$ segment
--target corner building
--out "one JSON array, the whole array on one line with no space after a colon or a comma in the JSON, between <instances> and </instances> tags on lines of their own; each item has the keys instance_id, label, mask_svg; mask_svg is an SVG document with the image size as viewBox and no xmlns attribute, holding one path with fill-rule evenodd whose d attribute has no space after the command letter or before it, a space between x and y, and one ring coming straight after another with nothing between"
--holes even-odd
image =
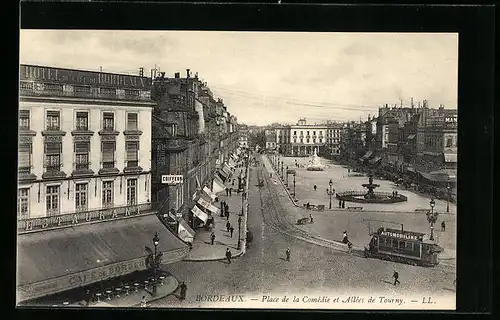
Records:
<instances>
[{"instance_id":1,"label":"corner building","mask_svg":"<svg viewBox=\"0 0 500 320\"><path fill-rule=\"evenodd\" d=\"M151 117L154 104L150 96L151 80L145 77L27 65L20 65L19 137L18 156L18 224L17 301L23 302L56 294L65 294L70 290L82 290L93 284L147 269L143 247L150 244L155 232L160 236L159 250L163 253L163 263L179 261L187 254L187 246L164 227L151 207Z\"/></svg>"}]
</instances>

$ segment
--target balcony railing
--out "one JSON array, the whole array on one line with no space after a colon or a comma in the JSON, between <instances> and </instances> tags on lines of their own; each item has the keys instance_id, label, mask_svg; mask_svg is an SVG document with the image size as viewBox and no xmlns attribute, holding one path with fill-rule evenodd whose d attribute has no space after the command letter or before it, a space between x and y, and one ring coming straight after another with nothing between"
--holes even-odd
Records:
<instances>
[{"instance_id":1,"label":"balcony railing","mask_svg":"<svg viewBox=\"0 0 500 320\"><path fill-rule=\"evenodd\" d=\"M31 172L31 170L32 166L22 166L24 167L19 167L18 169L18 173L23 174L30 174Z\"/></svg>"},{"instance_id":2,"label":"balcony railing","mask_svg":"<svg viewBox=\"0 0 500 320\"><path fill-rule=\"evenodd\" d=\"M108 220L123 218L149 213L151 209L151 203L141 203L133 206L124 206L98 209L83 211L78 211L64 214L60 214L48 217L43 217L27 219L20 217L18 221L18 233L20 234L52 229L71 227L80 224L100 222Z\"/></svg>"},{"instance_id":3,"label":"balcony railing","mask_svg":"<svg viewBox=\"0 0 500 320\"><path fill-rule=\"evenodd\" d=\"M90 166L90 162L80 162L78 163L74 163L74 169L77 170L88 170Z\"/></svg>"},{"instance_id":4,"label":"balcony railing","mask_svg":"<svg viewBox=\"0 0 500 320\"><path fill-rule=\"evenodd\" d=\"M102 168L105 169L110 169L115 168L115 161L103 161L102 164Z\"/></svg>"},{"instance_id":5,"label":"balcony railing","mask_svg":"<svg viewBox=\"0 0 500 320\"><path fill-rule=\"evenodd\" d=\"M45 170L46 173L53 173L60 172L61 170L61 164L53 164L49 165L46 165Z\"/></svg>"},{"instance_id":6,"label":"balcony railing","mask_svg":"<svg viewBox=\"0 0 500 320\"><path fill-rule=\"evenodd\" d=\"M48 96L71 97L78 98L101 99L126 100L128 101L132 100L137 101L151 101L150 95L136 95L132 96L128 95L119 95L115 93L109 92L103 92L101 93L97 90L93 90L90 92L61 91L39 90L35 90L34 87L25 86L21 85L20 92L20 96Z\"/></svg>"}]
</instances>

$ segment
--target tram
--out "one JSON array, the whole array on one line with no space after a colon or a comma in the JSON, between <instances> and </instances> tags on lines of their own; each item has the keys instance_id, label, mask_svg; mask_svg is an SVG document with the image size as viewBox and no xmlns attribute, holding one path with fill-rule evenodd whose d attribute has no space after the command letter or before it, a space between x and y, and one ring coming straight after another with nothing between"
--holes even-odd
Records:
<instances>
[{"instance_id":1,"label":"tram","mask_svg":"<svg viewBox=\"0 0 500 320\"><path fill-rule=\"evenodd\" d=\"M399 230L380 227L375 233L371 234L371 240L367 248L365 246L364 255L367 258L375 258L414 265L429 267L435 266L439 264L438 255L444 249L431 241L423 238L425 234L416 232Z\"/></svg>"}]
</instances>

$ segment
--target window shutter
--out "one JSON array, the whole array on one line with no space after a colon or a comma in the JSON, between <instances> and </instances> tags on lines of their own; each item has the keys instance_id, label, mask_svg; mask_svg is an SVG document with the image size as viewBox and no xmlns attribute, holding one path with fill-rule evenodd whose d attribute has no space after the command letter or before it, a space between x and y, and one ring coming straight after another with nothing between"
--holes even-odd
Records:
<instances>
[{"instance_id":1,"label":"window shutter","mask_svg":"<svg viewBox=\"0 0 500 320\"><path fill-rule=\"evenodd\" d=\"M114 161L115 142L102 142L102 152L103 162L110 162Z\"/></svg>"},{"instance_id":2,"label":"window shutter","mask_svg":"<svg viewBox=\"0 0 500 320\"><path fill-rule=\"evenodd\" d=\"M60 142L45 142L45 148L44 152L47 154L60 154L62 150L62 143Z\"/></svg>"},{"instance_id":3,"label":"window shutter","mask_svg":"<svg viewBox=\"0 0 500 320\"><path fill-rule=\"evenodd\" d=\"M127 116L127 128L132 129L137 129L138 122L138 118L136 113L128 113Z\"/></svg>"},{"instance_id":4,"label":"window shutter","mask_svg":"<svg viewBox=\"0 0 500 320\"><path fill-rule=\"evenodd\" d=\"M127 160L131 161L135 161L137 160L137 156L138 144L136 141L128 141L126 144L126 146Z\"/></svg>"},{"instance_id":5,"label":"window shutter","mask_svg":"<svg viewBox=\"0 0 500 320\"><path fill-rule=\"evenodd\" d=\"M74 152L78 154L87 153L89 152L89 142L75 142L74 145Z\"/></svg>"},{"instance_id":6,"label":"window shutter","mask_svg":"<svg viewBox=\"0 0 500 320\"><path fill-rule=\"evenodd\" d=\"M19 146L18 155L18 163L19 167L26 167L30 166L31 144L22 144Z\"/></svg>"}]
</instances>

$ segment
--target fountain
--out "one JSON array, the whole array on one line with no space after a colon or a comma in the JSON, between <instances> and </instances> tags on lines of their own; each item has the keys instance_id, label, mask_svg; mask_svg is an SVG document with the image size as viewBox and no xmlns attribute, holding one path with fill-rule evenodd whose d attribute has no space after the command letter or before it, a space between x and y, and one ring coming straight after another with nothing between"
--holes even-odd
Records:
<instances>
[{"instance_id":1,"label":"fountain","mask_svg":"<svg viewBox=\"0 0 500 320\"><path fill-rule=\"evenodd\" d=\"M374 175L370 174L368 184L362 184L362 186L368 190L367 192L361 191L352 191L338 192L336 196L337 199L349 202L364 203L395 203L407 201L407 197L403 195L396 193L375 192L374 190L381 185L373 184L373 176Z\"/></svg>"},{"instance_id":2,"label":"fountain","mask_svg":"<svg viewBox=\"0 0 500 320\"><path fill-rule=\"evenodd\" d=\"M369 178L369 183L367 184L362 184L363 187L368 189L368 191L364 196L365 199L376 199L376 196L374 192L374 189L380 186L379 184L373 184L373 177L370 173Z\"/></svg>"},{"instance_id":3,"label":"fountain","mask_svg":"<svg viewBox=\"0 0 500 320\"><path fill-rule=\"evenodd\" d=\"M306 166L307 171L324 171L324 165L321 164L318 156L317 155L316 149L314 149L314 152L312 156L310 158L307 167Z\"/></svg>"}]
</instances>

